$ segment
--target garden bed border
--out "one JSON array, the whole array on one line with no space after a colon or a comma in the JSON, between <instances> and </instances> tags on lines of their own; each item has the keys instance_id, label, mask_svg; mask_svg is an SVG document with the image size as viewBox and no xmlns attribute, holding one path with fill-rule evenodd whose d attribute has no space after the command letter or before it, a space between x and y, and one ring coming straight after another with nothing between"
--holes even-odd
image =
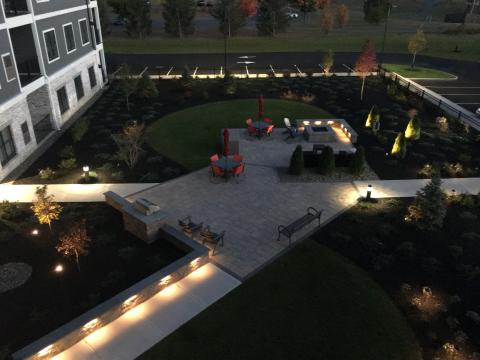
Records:
<instances>
[{"instance_id":1,"label":"garden bed border","mask_svg":"<svg viewBox=\"0 0 480 360\"><path fill-rule=\"evenodd\" d=\"M208 248L196 242L177 229L165 224L159 229L159 241L166 240L178 248L186 252L186 255L149 276L83 314L16 352L12 355L13 359L26 359L33 360L50 358L64 351L80 341L88 335L118 318L131 309L149 299L165 288L174 284L209 262Z\"/></svg>"}]
</instances>

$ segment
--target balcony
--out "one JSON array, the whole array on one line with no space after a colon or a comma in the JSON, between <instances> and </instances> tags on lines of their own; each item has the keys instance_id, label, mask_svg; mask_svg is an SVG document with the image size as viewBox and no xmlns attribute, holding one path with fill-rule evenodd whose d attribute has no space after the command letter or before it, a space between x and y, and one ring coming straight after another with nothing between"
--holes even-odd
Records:
<instances>
[{"instance_id":1,"label":"balcony","mask_svg":"<svg viewBox=\"0 0 480 360\"><path fill-rule=\"evenodd\" d=\"M27 0L0 0L3 1L5 15L7 18L28 14L29 10L27 4Z\"/></svg>"}]
</instances>

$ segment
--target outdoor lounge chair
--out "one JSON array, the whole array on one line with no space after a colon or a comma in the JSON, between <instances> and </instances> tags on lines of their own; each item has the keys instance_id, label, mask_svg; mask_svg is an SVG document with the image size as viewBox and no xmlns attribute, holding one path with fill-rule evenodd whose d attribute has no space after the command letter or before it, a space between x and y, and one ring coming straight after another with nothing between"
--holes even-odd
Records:
<instances>
[{"instance_id":1,"label":"outdoor lounge chair","mask_svg":"<svg viewBox=\"0 0 480 360\"><path fill-rule=\"evenodd\" d=\"M233 157L234 160L240 162L244 161L243 160L243 156L239 155L240 154L235 154Z\"/></svg>"},{"instance_id":2,"label":"outdoor lounge chair","mask_svg":"<svg viewBox=\"0 0 480 360\"><path fill-rule=\"evenodd\" d=\"M274 125L269 125L271 126L267 126L269 127L264 130L266 131L264 131L267 136L271 136L271 135L273 132Z\"/></svg>"},{"instance_id":3,"label":"outdoor lounge chair","mask_svg":"<svg viewBox=\"0 0 480 360\"><path fill-rule=\"evenodd\" d=\"M219 158L218 154L215 154L210 157L210 161L213 162L219 160Z\"/></svg>"},{"instance_id":4,"label":"outdoor lounge chair","mask_svg":"<svg viewBox=\"0 0 480 360\"><path fill-rule=\"evenodd\" d=\"M224 170L217 166L213 165L212 166L212 176L215 177L223 177L225 175Z\"/></svg>"},{"instance_id":5,"label":"outdoor lounge chair","mask_svg":"<svg viewBox=\"0 0 480 360\"><path fill-rule=\"evenodd\" d=\"M248 126L247 130L249 135L252 136L257 136L258 134L258 132L256 128L252 126Z\"/></svg>"},{"instance_id":6,"label":"outdoor lounge chair","mask_svg":"<svg viewBox=\"0 0 480 360\"><path fill-rule=\"evenodd\" d=\"M295 138L296 135L297 137L298 132L296 127L292 125L291 124L289 119L288 118L284 118L284 122L286 127L286 129L284 132L285 134L289 134L289 138Z\"/></svg>"},{"instance_id":7,"label":"outdoor lounge chair","mask_svg":"<svg viewBox=\"0 0 480 360\"><path fill-rule=\"evenodd\" d=\"M200 232L200 239L201 237L202 244L209 244L213 246L212 252L212 256L216 255L215 254L216 248L219 243L223 248L224 244L224 241L225 231L224 231L220 233L215 233L211 231L209 226L208 225L205 229Z\"/></svg>"},{"instance_id":8,"label":"outdoor lounge chair","mask_svg":"<svg viewBox=\"0 0 480 360\"><path fill-rule=\"evenodd\" d=\"M192 235L196 232L201 231L203 227L203 223L198 224L191 221L191 216L187 216L186 218L179 220L178 221L179 226L181 227L184 232L190 235Z\"/></svg>"}]
</instances>

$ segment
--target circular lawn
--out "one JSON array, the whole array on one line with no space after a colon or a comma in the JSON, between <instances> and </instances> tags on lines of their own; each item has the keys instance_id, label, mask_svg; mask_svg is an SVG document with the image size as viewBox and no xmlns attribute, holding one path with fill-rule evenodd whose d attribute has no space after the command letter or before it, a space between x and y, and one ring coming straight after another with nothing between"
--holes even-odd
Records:
<instances>
[{"instance_id":1,"label":"circular lawn","mask_svg":"<svg viewBox=\"0 0 480 360\"><path fill-rule=\"evenodd\" d=\"M256 119L258 112L258 99L243 99L210 103L190 108L170 114L153 123L147 130L147 142L159 153L191 170L197 169L209 164L209 157L214 153L219 151L221 129L226 127L233 128L246 128L245 120L249 118ZM286 117L292 120L303 118L327 118L332 116L318 107L298 102L283 100L265 99L265 116L272 119L276 127L284 127L283 119Z\"/></svg>"}]
</instances>

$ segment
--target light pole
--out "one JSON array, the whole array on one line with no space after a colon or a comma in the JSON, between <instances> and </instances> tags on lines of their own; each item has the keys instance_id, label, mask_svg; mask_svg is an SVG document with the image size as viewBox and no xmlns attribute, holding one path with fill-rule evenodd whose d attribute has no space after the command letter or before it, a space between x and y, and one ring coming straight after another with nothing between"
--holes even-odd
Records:
<instances>
[{"instance_id":1,"label":"light pole","mask_svg":"<svg viewBox=\"0 0 480 360\"><path fill-rule=\"evenodd\" d=\"M391 12L392 8L396 8L398 6L394 5L393 5L389 2L388 4L386 20L385 21L384 33L382 47L381 65L382 65L384 61L384 57L386 41L388 29L388 25L389 19Z\"/></svg>"},{"instance_id":2,"label":"light pole","mask_svg":"<svg viewBox=\"0 0 480 360\"><path fill-rule=\"evenodd\" d=\"M227 23L227 5L225 5L224 12L224 29L223 33L224 37L224 77L226 76L227 72L227 33L226 35L227 27L226 29Z\"/></svg>"}]
</instances>

